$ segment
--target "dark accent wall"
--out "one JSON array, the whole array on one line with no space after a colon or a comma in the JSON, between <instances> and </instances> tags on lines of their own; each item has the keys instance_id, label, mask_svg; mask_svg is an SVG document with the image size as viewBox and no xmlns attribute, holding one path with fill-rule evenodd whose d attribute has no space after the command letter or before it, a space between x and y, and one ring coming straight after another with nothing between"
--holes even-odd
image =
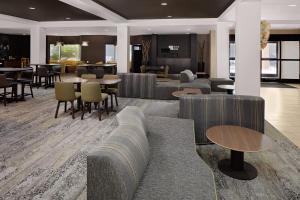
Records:
<instances>
[{"instance_id":1,"label":"dark accent wall","mask_svg":"<svg viewBox=\"0 0 300 200\"><path fill-rule=\"evenodd\" d=\"M158 35L154 34L150 36L149 35L133 36L131 38L131 44L141 44L141 40L147 40L151 37L150 65L170 65L170 73L179 73L185 69L189 69L195 72L199 71L201 69L200 65L203 65L200 63L204 63L203 70L209 72L210 68L210 38L209 34L201 35L194 34L174 35ZM167 50L170 45L179 46L179 50L171 52L162 51L163 48ZM200 53L201 51L200 46L204 44L204 48L203 49L204 53Z\"/></svg>"},{"instance_id":2,"label":"dark accent wall","mask_svg":"<svg viewBox=\"0 0 300 200\"><path fill-rule=\"evenodd\" d=\"M85 61L89 61L91 63L95 63L101 61L105 62L105 45L108 44L116 44L117 39L116 36L82 36L82 40L84 41L88 41L89 42L89 46L83 47L82 46L81 59Z\"/></svg>"},{"instance_id":3,"label":"dark accent wall","mask_svg":"<svg viewBox=\"0 0 300 200\"><path fill-rule=\"evenodd\" d=\"M189 35L158 35L157 40L157 57L162 58L190 58L191 56L191 36ZM168 49L170 45L175 46L179 46L179 47L178 51L166 52L162 51L165 49Z\"/></svg>"},{"instance_id":4,"label":"dark accent wall","mask_svg":"<svg viewBox=\"0 0 300 200\"><path fill-rule=\"evenodd\" d=\"M50 55L49 48L50 44L54 44L58 41L60 41L64 43L65 44L81 44L83 40L84 41L88 41L89 42L89 46L85 46L81 47L81 60L84 61L89 61L89 63L95 63L101 61L105 62L105 45L108 44L116 44L117 40L116 36L94 35L90 35L88 36L47 36L47 60L49 60Z\"/></svg>"},{"instance_id":5,"label":"dark accent wall","mask_svg":"<svg viewBox=\"0 0 300 200\"><path fill-rule=\"evenodd\" d=\"M0 48L0 59L8 59L9 56L11 56L17 59L19 59L23 57L28 58L30 57L30 36L24 35L14 35L0 34L0 47L2 44L2 48ZM3 48L4 46L8 47L6 46L9 45L9 49L8 50Z\"/></svg>"}]
</instances>

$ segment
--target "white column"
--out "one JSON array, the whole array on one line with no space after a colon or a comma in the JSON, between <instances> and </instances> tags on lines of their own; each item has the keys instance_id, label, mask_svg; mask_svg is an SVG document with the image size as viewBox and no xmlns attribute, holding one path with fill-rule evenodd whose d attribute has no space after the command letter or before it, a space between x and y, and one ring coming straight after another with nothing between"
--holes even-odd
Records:
<instances>
[{"instance_id":1,"label":"white column","mask_svg":"<svg viewBox=\"0 0 300 200\"><path fill-rule=\"evenodd\" d=\"M210 33L210 47L211 45L210 51L211 49L210 54L210 77L213 78L217 78L217 51L216 36L216 32L215 30L211 30Z\"/></svg>"},{"instance_id":2,"label":"white column","mask_svg":"<svg viewBox=\"0 0 300 200\"><path fill-rule=\"evenodd\" d=\"M236 72L235 76L236 94L243 95L247 95L260 96L260 32L261 10L261 0L244 0L237 3L236 14L236 28L235 32L236 38Z\"/></svg>"},{"instance_id":3,"label":"white column","mask_svg":"<svg viewBox=\"0 0 300 200\"><path fill-rule=\"evenodd\" d=\"M44 28L36 27L32 27L30 33L30 62L34 64L42 64L46 63L46 32Z\"/></svg>"},{"instance_id":4,"label":"white column","mask_svg":"<svg viewBox=\"0 0 300 200\"><path fill-rule=\"evenodd\" d=\"M216 33L216 37L217 55L217 68L216 72L217 78L229 78L229 24L226 22L218 22L217 25Z\"/></svg>"},{"instance_id":5,"label":"white column","mask_svg":"<svg viewBox=\"0 0 300 200\"><path fill-rule=\"evenodd\" d=\"M122 73L126 73L129 72L129 46L130 42L129 33L129 29L127 25L125 24L121 24L117 26L117 68L118 72Z\"/></svg>"}]
</instances>

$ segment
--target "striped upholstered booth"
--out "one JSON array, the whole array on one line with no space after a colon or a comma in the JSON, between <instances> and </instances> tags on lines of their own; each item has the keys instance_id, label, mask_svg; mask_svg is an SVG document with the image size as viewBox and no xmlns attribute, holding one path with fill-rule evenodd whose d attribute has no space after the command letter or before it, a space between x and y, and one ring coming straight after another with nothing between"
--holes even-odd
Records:
<instances>
[{"instance_id":1,"label":"striped upholstered booth","mask_svg":"<svg viewBox=\"0 0 300 200\"><path fill-rule=\"evenodd\" d=\"M143 112L136 107L127 107L117 114L117 119L119 126L113 131L109 135L97 149L89 154L87 158L87 200L165 200L194 199L209 200L216 199L214 176L212 171L209 167L198 155L196 151L195 140L195 135L193 129L193 120L154 116L145 116Z\"/></svg>"},{"instance_id":2,"label":"striped upholstered booth","mask_svg":"<svg viewBox=\"0 0 300 200\"><path fill-rule=\"evenodd\" d=\"M121 97L136 98L153 99L155 96L156 79L156 75L155 74L151 74L131 73L120 73L119 76L122 81L119 85L119 96Z\"/></svg>"},{"instance_id":3,"label":"striped upholstered booth","mask_svg":"<svg viewBox=\"0 0 300 200\"><path fill-rule=\"evenodd\" d=\"M180 106L179 117L187 119L193 119L195 124L196 144L206 144L210 143L206 136L206 130L212 126L221 125L237 125L248 128L256 130L260 132L264 133L264 100L260 97L249 96L227 95L203 95L199 96L186 96L180 98Z\"/></svg>"}]
</instances>

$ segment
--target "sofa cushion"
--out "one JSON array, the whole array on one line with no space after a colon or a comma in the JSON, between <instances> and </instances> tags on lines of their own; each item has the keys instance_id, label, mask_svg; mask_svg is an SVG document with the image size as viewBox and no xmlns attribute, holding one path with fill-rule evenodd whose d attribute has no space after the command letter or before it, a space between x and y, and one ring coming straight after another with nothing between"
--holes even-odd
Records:
<instances>
[{"instance_id":1,"label":"sofa cushion","mask_svg":"<svg viewBox=\"0 0 300 200\"><path fill-rule=\"evenodd\" d=\"M147 116L147 123L149 131L148 138L149 144L151 148L151 152L149 162L134 198L136 200L156 200L161 199L165 200L194 199L198 199L207 200L216 199L214 180L213 173L206 163L196 154L195 138L192 120L187 120L172 118Z\"/></svg>"},{"instance_id":2,"label":"sofa cushion","mask_svg":"<svg viewBox=\"0 0 300 200\"><path fill-rule=\"evenodd\" d=\"M89 200L99 199L120 200L131 200L133 197L139 184L139 182L143 175L149 159L149 144L146 137L142 131L133 126L127 125L122 125L115 129L97 151L88 155L87 162L87 196Z\"/></svg>"},{"instance_id":3,"label":"sofa cushion","mask_svg":"<svg viewBox=\"0 0 300 200\"><path fill-rule=\"evenodd\" d=\"M139 108L135 106L126 106L122 111L118 113L116 117L119 125L131 125L141 129L145 134L146 136L147 130L147 126L145 120L145 116L142 110Z\"/></svg>"},{"instance_id":4,"label":"sofa cushion","mask_svg":"<svg viewBox=\"0 0 300 200\"><path fill-rule=\"evenodd\" d=\"M192 82L195 78L193 72L189 70L185 70L181 72L180 75L180 79L181 83Z\"/></svg>"}]
</instances>

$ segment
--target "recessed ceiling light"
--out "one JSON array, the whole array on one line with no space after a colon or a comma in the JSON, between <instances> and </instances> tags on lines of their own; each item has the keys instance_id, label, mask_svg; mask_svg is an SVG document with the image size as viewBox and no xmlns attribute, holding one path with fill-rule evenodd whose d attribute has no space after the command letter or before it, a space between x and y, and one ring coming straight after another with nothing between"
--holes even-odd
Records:
<instances>
[{"instance_id":1,"label":"recessed ceiling light","mask_svg":"<svg viewBox=\"0 0 300 200\"><path fill-rule=\"evenodd\" d=\"M173 17L170 15L166 17L171 18Z\"/></svg>"},{"instance_id":2,"label":"recessed ceiling light","mask_svg":"<svg viewBox=\"0 0 300 200\"><path fill-rule=\"evenodd\" d=\"M298 5L294 4L290 4L287 6L292 7L296 7Z\"/></svg>"},{"instance_id":3,"label":"recessed ceiling light","mask_svg":"<svg viewBox=\"0 0 300 200\"><path fill-rule=\"evenodd\" d=\"M72 19L69 17L64 18L67 20L68 20Z\"/></svg>"},{"instance_id":4,"label":"recessed ceiling light","mask_svg":"<svg viewBox=\"0 0 300 200\"><path fill-rule=\"evenodd\" d=\"M161 5L163 6L167 6L169 4L165 2L162 2Z\"/></svg>"},{"instance_id":5,"label":"recessed ceiling light","mask_svg":"<svg viewBox=\"0 0 300 200\"><path fill-rule=\"evenodd\" d=\"M37 8L33 7L29 7L30 10L35 10Z\"/></svg>"}]
</instances>

